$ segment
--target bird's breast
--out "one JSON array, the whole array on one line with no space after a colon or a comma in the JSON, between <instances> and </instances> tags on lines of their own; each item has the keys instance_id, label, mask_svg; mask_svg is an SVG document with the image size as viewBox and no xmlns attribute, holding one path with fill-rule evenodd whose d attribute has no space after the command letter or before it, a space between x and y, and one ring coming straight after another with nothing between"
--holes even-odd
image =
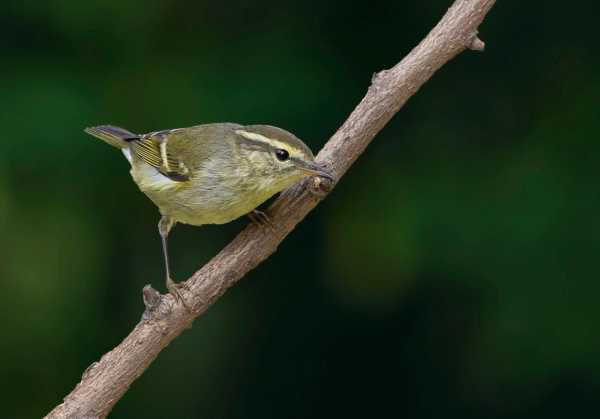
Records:
<instances>
[{"instance_id":1,"label":"bird's breast","mask_svg":"<svg viewBox=\"0 0 600 419\"><path fill-rule=\"evenodd\" d=\"M255 179L260 179L243 170L235 172L229 171L226 177L222 172L207 170L202 170L202 176L192 176L188 181L180 182L170 179L151 166L143 163L132 165L131 175L142 192L148 196L159 209L162 214L170 217L178 222L193 225L216 224L225 224L250 212L278 191L270 189L267 184Z\"/></svg>"}]
</instances>

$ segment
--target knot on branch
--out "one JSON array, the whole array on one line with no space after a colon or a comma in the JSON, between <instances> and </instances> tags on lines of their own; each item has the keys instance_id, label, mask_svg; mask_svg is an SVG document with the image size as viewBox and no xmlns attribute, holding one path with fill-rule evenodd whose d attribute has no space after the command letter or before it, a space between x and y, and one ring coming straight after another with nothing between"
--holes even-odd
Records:
<instances>
[{"instance_id":1,"label":"knot on branch","mask_svg":"<svg viewBox=\"0 0 600 419\"><path fill-rule=\"evenodd\" d=\"M98 362L94 362L88 366L82 375L82 380L84 380L94 375L96 368L99 364Z\"/></svg>"},{"instance_id":2,"label":"knot on branch","mask_svg":"<svg viewBox=\"0 0 600 419\"><path fill-rule=\"evenodd\" d=\"M142 293L143 302L146 308L142 316L142 320L148 320L154 317L156 311L159 306L161 301L161 297L160 293L149 284L144 286Z\"/></svg>"},{"instance_id":3,"label":"knot on branch","mask_svg":"<svg viewBox=\"0 0 600 419\"><path fill-rule=\"evenodd\" d=\"M371 86L368 88L370 89L374 88L377 89L380 83L385 83L384 80L389 70L382 70L378 72L374 72L371 78Z\"/></svg>"},{"instance_id":4,"label":"knot on branch","mask_svg":"<svg viewBox=\"0 0 600 419\"><path fill-rule=\"evenodd\" d=\"M313 177L310 181L308 187L311 194L319 198L323 198L333 189L334 185L334 180L332 179L321 177Z\"/></svg>"}]
</instances>

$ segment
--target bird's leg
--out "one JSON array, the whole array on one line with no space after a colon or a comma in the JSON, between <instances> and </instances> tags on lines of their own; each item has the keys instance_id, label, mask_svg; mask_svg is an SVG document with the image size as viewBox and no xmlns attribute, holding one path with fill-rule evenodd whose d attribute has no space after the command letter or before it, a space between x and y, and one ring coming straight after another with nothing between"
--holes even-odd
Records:
<instances>
[{"instance_id":1,"label":"bird's leg","mask_svg":"<svg viewBox=\"0 0 600 419\"><path fill-rule=\"evenodd\" d=\"M268 226L271 230L276 231L275 227L268 215L264 212L258 209L254 209L247 215L253 223L259 226Z\"/></svg>"},{"instance_id":2,"label":"bird's leg","mask_svg":"<svg viewBox=\"0 0 600 419\"><path fill-rule=\"evenodd\" d=\"M174 297L176 301L179 300L189 311L189 308L179 290L182 285L174 282L171 277L168 253L167 239L170 231L175 224L174 220L166 216L162 216L159 222L158 228L161 239L165 266L166 278L166 286L170 294Z\"/></svg>"}]
</instances>

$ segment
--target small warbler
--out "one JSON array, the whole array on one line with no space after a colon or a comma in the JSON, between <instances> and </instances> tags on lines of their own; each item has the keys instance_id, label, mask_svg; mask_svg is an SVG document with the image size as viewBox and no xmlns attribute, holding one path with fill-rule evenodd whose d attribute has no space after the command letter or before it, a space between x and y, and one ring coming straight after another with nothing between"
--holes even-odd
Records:
<instances>
[{"instance_id":1,"label":"small warbler","mask_svg":"<svg viewBox=\"0 0 600 419\"><path fill-rule=\"evenodd\" d=\"M162 243L166 275L166 287L173 296L186 305L170 273L167 240L170 231L177 222L199 226L205 224L224 224L246 214L265 215L260 212L253 213L256 207L272 196L307 176L318 176L333 180L332 175L324 168L314 162L313 152L299 139L283 129L266 125L252 125L244 126L232 123L215 123L160 131L139 135L115 126L105 125L84 129L90 134L121 150L131 165L131 176L142 192L147 195L158 208L161 215L158 228Z\"/></svg>"}]
</instances>

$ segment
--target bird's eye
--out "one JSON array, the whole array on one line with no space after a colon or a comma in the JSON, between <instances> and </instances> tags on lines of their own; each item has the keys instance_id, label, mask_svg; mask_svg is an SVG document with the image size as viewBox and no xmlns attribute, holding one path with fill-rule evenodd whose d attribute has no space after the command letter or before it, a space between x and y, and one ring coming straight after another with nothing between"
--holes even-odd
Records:
<instances>
[{"instance_id":1,"label":"bird's eye","mask_svg":"<svg viewBox=\"0 0 600 419\"><path fill-rule=\"evenodd\" d=\"M275 154L278 160L283 162L289 159L289 154L287 150L283 149L277 149L275 152Z\"/></svg>"}]
</instances>

